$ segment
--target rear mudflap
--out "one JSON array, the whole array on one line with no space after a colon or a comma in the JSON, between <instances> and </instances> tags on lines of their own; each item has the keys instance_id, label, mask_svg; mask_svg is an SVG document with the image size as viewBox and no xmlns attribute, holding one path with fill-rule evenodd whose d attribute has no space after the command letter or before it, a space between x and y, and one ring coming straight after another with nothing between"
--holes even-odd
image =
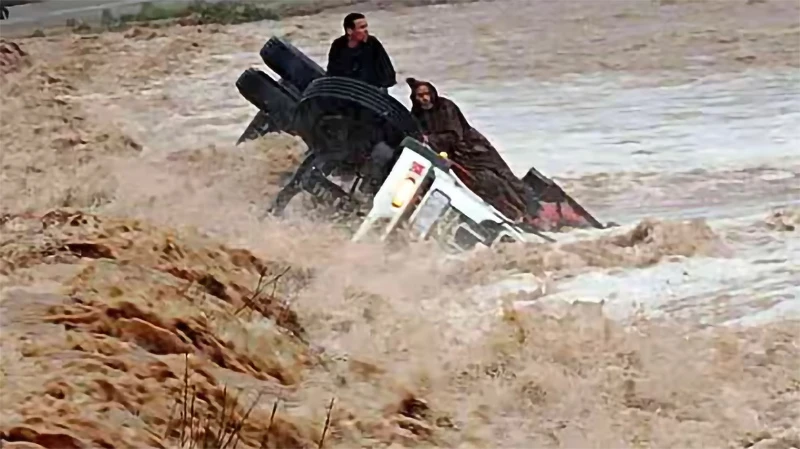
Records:
<instances>
[{"instance_id":1,"label":"rear mudflap","mask_svg":"<svg viewBox=\"0 0 800 449\"><path fill-rule=\"evenodd\" d=\"M535 218L528 221L539 229L551 231L566 227L579 228L593 228L602 229L606 227L601 223L571 197L551 179L545 177L534 168L531 168L521 181L533 189L538 198L540 208Z\"/></svg>"}]
</instances>

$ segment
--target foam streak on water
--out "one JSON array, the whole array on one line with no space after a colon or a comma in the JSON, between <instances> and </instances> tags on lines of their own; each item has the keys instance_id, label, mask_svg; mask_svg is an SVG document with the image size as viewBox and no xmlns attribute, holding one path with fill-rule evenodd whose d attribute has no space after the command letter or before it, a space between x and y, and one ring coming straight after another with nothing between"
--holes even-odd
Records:
<instances>
[{"instance_id":1,"label":"foam streak on water","mask_svg":"<svg viewBox=\"0 0 800 449\"><path fill-rule=\"evenodd\" d=\"M768 164L781 168L786 163L800 164L800 98L797 94L800 78L798 71L774 72L752 70L733 77L719 75L698 80L692 83L661 87L639 86L635 78L620 79L606 75L577 76L567 82L538 82L534 80L474 86L454 85L447 90L447 94L457 99L473 122L504 149L514 168L522 174L533 163L545 172L569 177L608 172L631 171L677 173L700 169L711 171L738 169Z\"/></svg>"},{"instance_id":2,"label":"foam streak on water","mask_svg":"<svg viewBox=\"0 0 800 449\"><path fill-rule=\"evenodd\" d=\"M703 218L725 239L728 233L756 234L747 241L728 242L732 255L727 259L691 257L642 269L595 271L556 285L551 295L554 299L606 301L619 318L629 315L632 302L644 305L655 314L679 317L694 316L698 321L721 323L770 310L794 312L800 299L797 262L800 258L796 233L773 234L757 226L773 208L800 205L800 101L796 90L800 77L796 72L755 70L740 74L708 76L687 84L669 85L631 76L587 75L540 82L530 79L507 82L465 84L458 81L437 83L443 94L458 102L471 122L493 141L519 175L532 165L547 175L553 176L599 218L631 225L648 216L674 220ZM170 75L125 100L101 106L119 112L121 126L142 139L148 154L156 160L176 151L212 144L227 147L237 138L255 111L230 84L249 65L270 72L252 56L242 53L224 58L212 57L203 73ZM409 101L400 85L392 92L403 104ZM160 101L171 108L152 108ZM756 237L762 242L752 247Z\"/></svg>"}]
</instances>

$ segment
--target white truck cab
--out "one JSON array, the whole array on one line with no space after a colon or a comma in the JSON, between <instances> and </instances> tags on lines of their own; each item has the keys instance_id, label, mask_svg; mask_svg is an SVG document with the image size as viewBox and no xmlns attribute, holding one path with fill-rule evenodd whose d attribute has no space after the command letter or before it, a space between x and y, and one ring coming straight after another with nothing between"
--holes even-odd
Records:
<instances>
[{"instance_id":1,"label":"white truck cab","mask_svg":"<svg viewBox=\"0 0 800 449\"><path fill-rule=\"evenodd\" d=\"M465 186L451 168L451 164L444 154L438 154L428 146L408 136L401 144L401 153L391 172L373 199L371 209L353 237L353 241L358 241L371 232L378 231L380 240L384 240L399 229L404 228L414 238L424 240L432 237L453 251L465 251L480 245L488 247L499 241L533 242L537 239L552 240L542 234L526 232Z\"/></svg>"}]
</instances>

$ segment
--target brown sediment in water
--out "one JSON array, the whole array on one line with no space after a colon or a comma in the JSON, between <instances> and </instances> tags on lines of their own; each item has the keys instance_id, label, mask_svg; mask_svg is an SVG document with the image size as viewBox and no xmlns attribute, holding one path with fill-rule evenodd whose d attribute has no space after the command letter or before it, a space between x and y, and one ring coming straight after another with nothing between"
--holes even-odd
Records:
<instances>
[{"instance_id":1,"label":"brown sediment in water","mask_svg":"<svg viewBox=\"0 0 800 449\"><path fill-rule=\"evenodd\" d=\"M264 260L245 250L226 247L193 232L154 227L143 221L91 215L63 208L39 215L4 216L2 227L2 257L3 398L16 406L2 410L0 433L7 441L28 441L44 446L170 447L181 434L175 409L196 408L197 428L208 416L217 416L238 388L242 390L233 419L240 419L260 391L262 400L240 431L242 447L257 447L269 428L269 447L314 447L320 436L327 397L336 396L327 446L338 447L360 444L375 447L392 442L408 448L422 445L479 447L488 443L507 448L529 443L550 447L582 445L666 447L707 446L763 441L787 448L797 440L792 428L800 416L793 406L800 397L800 350L796 323L775 324L745 331L715 330L706 333L642 320L627 329L604 318L601 308L576 305L563 316L507 311L477 344L452 348L447 340L423 350L413 338L404 352L334 357L315 344L304 320L284 299L314 282L314 272ZM374 330L415 317L373 309L370 325ZM270 428L271 405L280 398L282 405ZM343 314L357 313L359 307L352 301ZM403 376L397 369L402 366L415 368Z\"/></svg>"},{"instance_id":2,"label":"brown sediment in water","mask_svg":"<svg viewBox=\"0 0 800 449\"><path fill-rule=\"evenodd\" d=\"M480 317L486 329L448 319L458 307L467 316L486 312L465 301L463 289L506 269L564 277L599 268L623 269L653 266L676 257L726 256L728 251L716 230L702 221L645 220L630 231L558 245L505 246L445 269L437 268L431 248L416 245L394 252L370 245L351 245L327 226L305 223L255 222L253 216L304 149L288 135L267 138L237 147L191 141L191 126L156 131L132 118L131 110L167 122L188 107L183 98L149 95L160 84L224 68L231 61L216 57L242 51L256 53L266 38L262 24L231 27L205 26L20 41L31 63L2 78L0 245L1 398L0 440L35 443L42 447L177 447L183 406L196 408L195 432L239 395L233 419L241 418L260 393L261 399L242 429L240 447L259 447L266 433L269 447L317 447L331 397L336 397L325 447L744 447L786 449L799 446L800 323L788 320L744 329L682 327L674 323L640 320L627 327L607 320L600 306L577 304L558 314L536 309ZM574 72L683 69L691 52L711 57L691 70L703 72L797 65L790 57L798 29L791 16L796 3L768 1L764 3L675 2L507 3L531 14L510 14L492 4L459 7L465 9L374 11L384 43L415 32L411 52L397 52L398 67L419 67L420 57L440 61L440 76L493 79L511 73L545 77ZM302 42L318 44L339 32L339 16L325 15L275 24ZM447 45L431 46L428 38L444 31L464 37L476 62L465 67ZM524 40L500 32L497 15L508 21L530 21L535 29ZM798 222L788 210L759 222L782 236ZM266 283L256 312L247 306L265 267ZM182 226L215 230L217 241ZM524 44L536 58L519 57ZM272 405L281 401L270 428ZM484 74L466 73L480 65ZM665 23L681 23L664 32Z\"/></svg>"},{"instance_id":3,"label":"brown sediment in water","mask_svg":"<svg viewBox=\"0 0 800 449\"><path fill-rule=\"evenodd\" d=\"M607 269L641 268L680 257L725 257L731 253L722 238L703 220L675 221L649 219L642 221L629 231L619 234L567 243L515 245L503 245L495 251L468 259L464 266L459 266L459 274L464 270L473 273L490 273L492 269L515 270L542 275L548 275L555 279L571 276L593 269Z\"/></svg>"},{"instance_id":4,"label":"brown sediment in water","mask_svg":"<svg viewBox=\"0 0 800 449\"><path fill-rule=\"evenodd\" d=\"M796 208L789 208L787 209L777 210L771 213L765 220L765 224L768 229L784 232L789 232L796 231L800 223L800 209Z\"/></svg>"},{"instance_id":5,"label":"brown sediment in water","mask_svg":"<svg viewBox=\"0 0 800 449\"><path fill-rule=\"evenodd\" d=\"M237 432L243 447L257 447L267 433L270 447L313 447L322 424L292 419L282 411L272 425L265 414L276 400L292 401L311 370L325 371L324 361L312 349L297 315L282 298L285 291L301 288L309 273L257 258L247 250L224 247L189 232L156 228L136 220L101 217L59 208L42 215L4 215L0 273L5 276L2 300L3 358L2 393L6 404L18 404L1 412L0 435L6 441L27 441L47 447L98 445L104 447L169 447L182 431L170 407L197 407L196 420L221 419L226 399L232 420L239 420L258 390L265 399ZM230 396L237 389L244 390L238 403ZM200 421L191 425L205 429Z\"/></svg>"},{"instance_id":6,"label":"brown sediment in water","mask_svg":"<svg viewBox=\"0 0 800 449\"><path fill-rule=\"evenodd\" d=\"M0 76L4 74L19 70L21 66L24 67L29 61L27 53L16 43L12 41L7 41L4 39L0 39Z\"/></svg>"},{"instance_id":7,"label":"brown sediment in water","mask_svg":"<svg viewBox=\"0 0 800 449\"><path fill-rule=\"evenodd\" d=\"M3 149L2 159L3 171L0 188L4 193L0 210L15 211L53 206L86 207L101 205L109 201L115 184L112 175L102 163L109 157L135 156L142 149L141 145L107 124L87 115L82 106L72 97L79 93L78 81L84 72L79 63L65 59L51 63L36 60L24 71L10 75L0 83L0 94L3 98L2 115L0 122L0 145Z\"/></svg>"},{"instance_id":8,"label":"brown sediment in water","mask_svg":"<svg viewBox=\"0 0 800 449\"><path fill-rule=\"evenodd\" d=\"M134 220L100 218L72 210L54 210L44 215L4 216L1 271L15 287L3 291L4 403L19 405L4 411L2 432L7 440L50 441L46 448L59 444L137 447L163 444L170 406L180 391L182 375L179 365L183 355L187 353L193 378L190 387L196 390L198 411L220 411L223 387L218 370L227 369L271 389L272 400L282 387L295 385L304 366L315 361L302 339L304 332L295 315L278 297L253 291L259 276L269 280L285 268L260 260L247 251L217 245L205 246L190 238L181 239L173 231L155 229ZM294 448L307 446L295 425L279 420L275 436ZM41 280L41 272L60 275L61 284L45 292L26 290ZM272 319L275 325L248 330L259 321L256 316ZM259 420L255 428L248 424L242 432L249 435L265 425Z\"/></svg>"},{"instance_id":9,"label":"brown sediment in water","mask_svg":"<svg viewBox=\"0 0 800 449\"><path fill-rule=\"evenodd\" d=\"M204 180L206 186L218 185L220 183L231 182L230 188L244 190L253 190L249 197L269 197L274 195L286 177L290 176L301 161L306 149L305 144L300 138L286 134L275 134L257 140L244 142L239 147L227 146L220 147L212 146L199 149L187 150L171 153L166 160L172 171L188 177ZM242 185L241 179L259 179L263 182L255 184L249 183ZM241 178L229 180L230 172L236 172Z\"/></svg>"}]
</instances>

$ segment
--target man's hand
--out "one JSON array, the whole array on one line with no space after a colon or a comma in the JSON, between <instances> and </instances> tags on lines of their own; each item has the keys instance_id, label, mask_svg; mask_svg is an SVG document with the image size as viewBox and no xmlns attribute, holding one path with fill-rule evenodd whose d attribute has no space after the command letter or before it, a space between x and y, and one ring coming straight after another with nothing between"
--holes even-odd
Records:
<instances>
[{"instance_id":1,"label":"man's hand","mask_svg":"<svg viewBox=\"0 0 800 449\"><path fill-rule=\"evenodd\" d=\"M427 135L423 135L422 137L423 141L425 144L429 144L429 140Z\"/></svg>"}]
</instances>

